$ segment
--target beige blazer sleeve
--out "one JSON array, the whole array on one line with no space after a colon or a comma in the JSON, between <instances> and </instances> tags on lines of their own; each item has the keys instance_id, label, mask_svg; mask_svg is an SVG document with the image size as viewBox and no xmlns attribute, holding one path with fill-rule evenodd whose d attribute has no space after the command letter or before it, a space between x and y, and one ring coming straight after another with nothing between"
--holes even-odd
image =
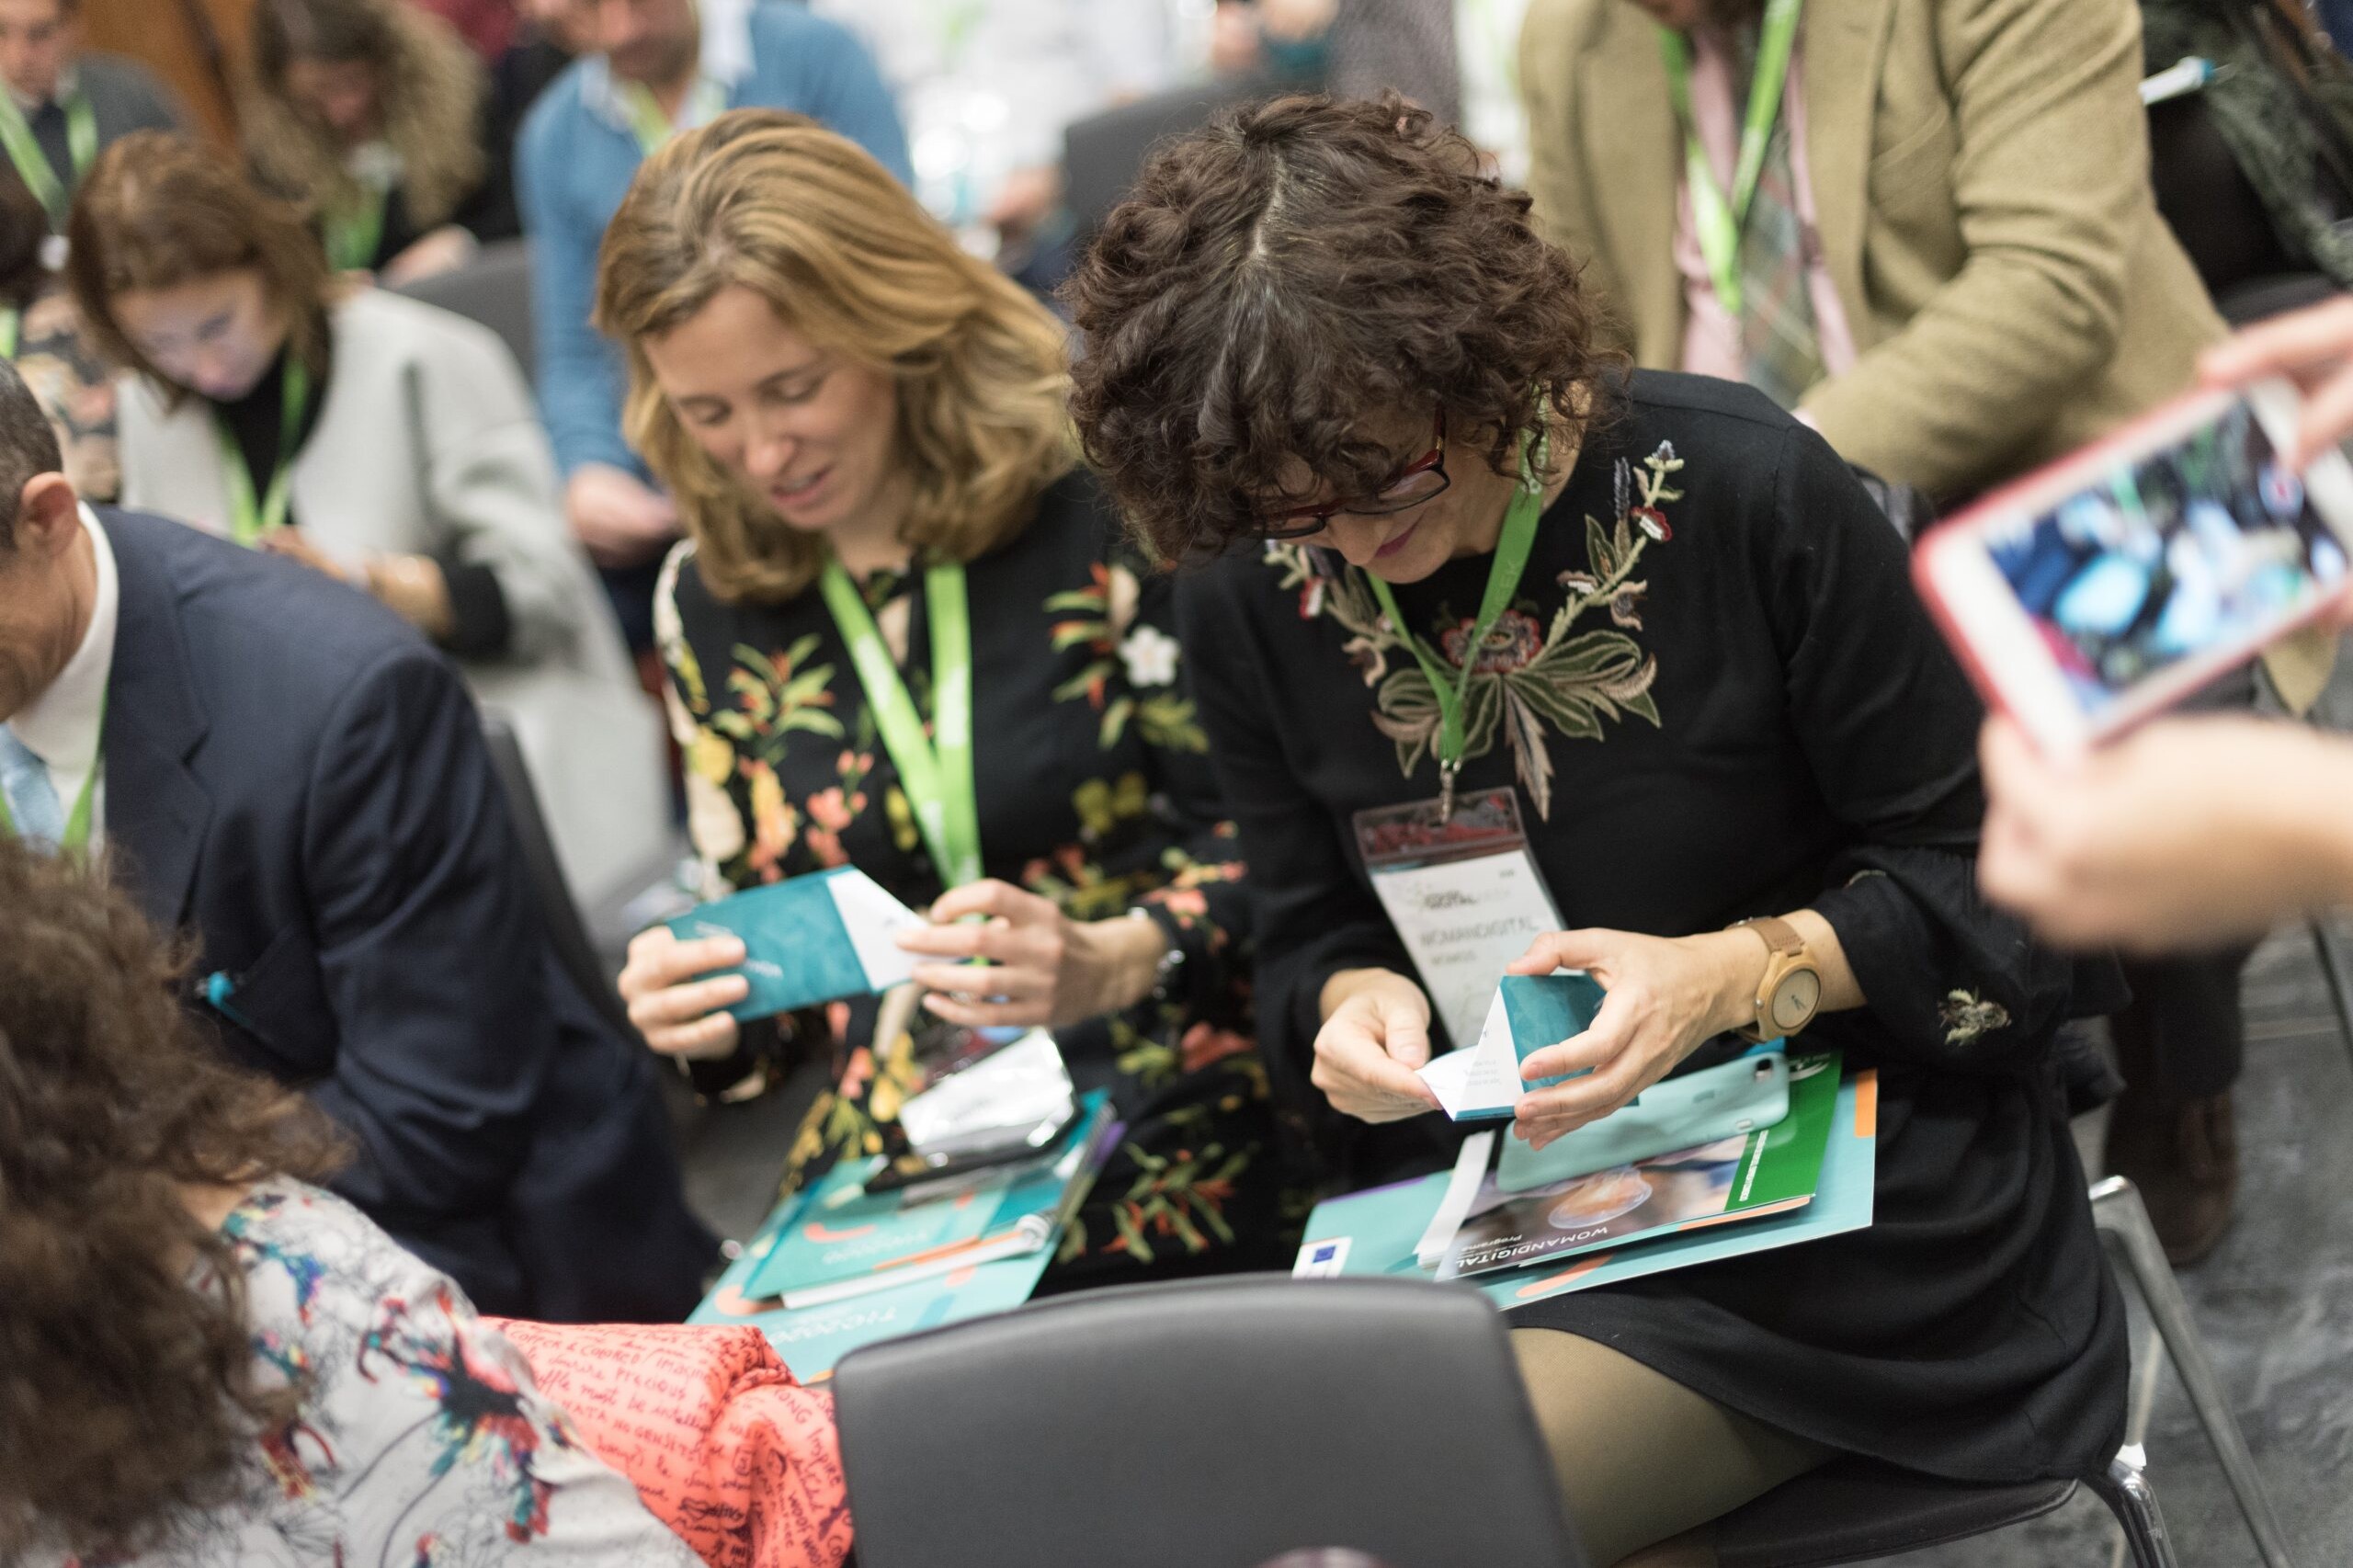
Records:
<instances>
[{"instance_id":1,"label":"beige blazer sleeve","mask_svg":"<svg viewBox=\"0 0 2353 1568\"><path fill-rule=\"evenodd\" d=\"M1584 289L1603 303L1605 326L1611 347L1631 351L1634 335L1617 301L1624 297L1603 248L1597 212L1590 197L1597 187L1576 129L1574 94L1576 63L1591 38L1592 0L1530 0L1519 40L1519 79L1530 132L1530 162L1527 182L1539 231L1579 262Z\"/></svg>"},{"instance_id":2,"label":"beige blazer sleeve","mask_svg":"<svg viewBox=\"0 0 2353 1568\"><path fill-rule=\"evenodd\" d=\"M1843 456L1940 494L1964 488L1988 472L1988 455L2024 447L2103 366L2119 343L2131 249L2149 206L2145 124L2136 88L2143 70L2138 16L2131 0L1946 0L1933 7L1942 82L1894 80L1906 62L1893 59L1880 98L1940 96L1949 107L1952 157L1949 194L1966 256L1959 268L1899 330L1865 351L1850 372L1819 387L1803 406ZM1943 192L1892 190L1880 176L1908 150L1881 149L1874 159L1871 223L1897 221L1906 205L1942 203ZM1919 160L1932 177L1937 160Z\"/></svg>"}]
</instances>

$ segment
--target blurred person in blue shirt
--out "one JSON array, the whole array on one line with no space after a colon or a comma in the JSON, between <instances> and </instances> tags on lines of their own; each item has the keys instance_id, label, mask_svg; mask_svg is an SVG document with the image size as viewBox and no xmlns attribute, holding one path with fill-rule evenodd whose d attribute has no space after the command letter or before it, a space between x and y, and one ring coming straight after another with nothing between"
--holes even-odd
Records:
<instances>
[{"instance_id":1,"label":"blurred person in blue shirt","mask_svg":"<svg viewBox=\"0 0 2353 1568\"><path fill-rule=\"evenodd\" d=\"M652 485L620 432L623 370L617 351L588 324L597 258L603 233L644 156L675 134L738 107L777 108L805 114L861 144L903 181L912 179L906 141L892 98L868 51L845 28L785 0L576 0L584 37L590 49L547 88L524 121L517 151L517 180L526 229L531 240L540 403L563 473L567 520L597 564L633 651L652 646L651 599L662 556L679 530L673 504Z\"/></svg>"}]
</instances>

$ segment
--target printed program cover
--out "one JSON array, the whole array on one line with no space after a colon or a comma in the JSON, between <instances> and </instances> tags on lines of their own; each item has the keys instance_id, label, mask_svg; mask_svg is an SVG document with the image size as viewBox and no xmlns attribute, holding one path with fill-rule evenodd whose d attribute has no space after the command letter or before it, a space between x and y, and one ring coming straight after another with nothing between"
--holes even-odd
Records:
<instances>
[{"instance_id":1,"label":"printed program cover","mask_svg":"<svg viewBox=\"0 0 2353 1568\"><path fill-rule=\"evenodd\" d=\"M1776 1126L1520 1193L1504 1193L1490 1170L1438 1270L1438 1279L1458 1278L1802 1208L1813 1197L1837 1099L1840 1059L1836 1052L1790 1056L1790 1113Z\"/></svg>"}]
</instances>

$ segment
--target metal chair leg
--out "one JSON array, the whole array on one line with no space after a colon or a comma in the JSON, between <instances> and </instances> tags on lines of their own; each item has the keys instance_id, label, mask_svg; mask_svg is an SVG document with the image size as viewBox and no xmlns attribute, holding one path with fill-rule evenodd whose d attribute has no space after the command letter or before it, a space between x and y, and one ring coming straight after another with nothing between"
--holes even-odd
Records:
<instances>
[{"instance_id":1,"label":"metal chair leg","mask_svg":"<svg viewBox=\"0 0 2353 1568\"><path fill-rule=\"evenodd\" d=\"M2144 1474L2145 1454L2138 1445L2130 1445L2119 1452L2104 1475L2086 1478L2088 1485L2108 1507L2121 1528L2133 1568L2177 1568L2177 1560L2154 1491Z\"/></svg>"},{"instance_id":2,"label":"metal chair leg","mask_svg":"<svg viewBox=\"0 0 2353 1568\"><path fill-rule=\"evenodd\" d=\"M2348 961L2339 949L2336 935L2323 917L2311 922L2311 930L2324 980L2332 998L2343 1038L2349 1053L2353 1053L2353 963Z\"/></svg>"},{"instance_id":3,"label":"metal chair leg","mask_svg":"<svg viewBox=\"0 0 2353 1568\"><path fill-rule=\"evenodd\" d=\"M2090 1197L2097 1227L2117 1240L2193 1406L2214 1449L2268 1568L2293 1568L2286 1538L2234 1416L2137 1192L2128 1179L2113 1176L2091 1187Z\"/></svg>"}]
</instances>

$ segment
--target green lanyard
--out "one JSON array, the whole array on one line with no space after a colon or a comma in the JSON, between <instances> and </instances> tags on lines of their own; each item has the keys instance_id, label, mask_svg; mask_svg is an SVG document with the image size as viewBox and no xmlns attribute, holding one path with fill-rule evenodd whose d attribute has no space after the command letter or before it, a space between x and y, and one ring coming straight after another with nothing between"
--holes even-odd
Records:
<instances>
[{"instance_id":1,"label":"green lanyard","mask_svg":"<svg viewBox=\"0 0 2353 1568\"><path fill-rule=\"evenodd\" d=\"M224 484L228 494L232 536L238 544L249 547L285 525L291 483L291 460L308 403L309 381L307 367L290 353L284 370L278 459L267 493L258 508L242 449L229 425L216 414L216 430L221 447Z\"/></svg>"},{"instance_id":2,"label":"green lanyard","mask_svg":"<svg viewBox=\"0 0 2353 1568\"><path fill-rule=\"evenodd\" d=\"M0 359L14 360L20 346L22 311L16 307L0 308Z\"/></svg>"},{"instance_id":3,"label":"green lanyard","mask_svg":"<svg viewBox=\"0 0 2353 1568\"><path fill-rule=\"evenodd\" d=\"M1495 551L1478 619L1466 643L1461 669L1450 676L1443 660L1412 631L1399 611L1389 585L1375 574L1365 574L1393 631L1408 648L1428 681L1440 710L1440 727L1436 749L1439 764L1441 821L1451 817L1456 782L1468 744L1464 718L1469 683L1486 639L1515 595L1526 569L1543 507L1543 469L1549 448L1549 435L1537 439L1531 454L1527 435L1520 442L1520 479Z\"/></svg>"},{"instance_id":4,"label":"green lanyard","mask_svg":"<svg viewBox=\"0 0 2353 1568\"><path fill-rule=\"evenodd\" d=\"M630 119L631 130L645 157L658 153L679 130L708 122L727 108L725 88L707 78L698 77L682 107L678 120L675 123L664 113L653 94L643 84L631 80L620 85L620 99Z\"/></svg>"},{"instance_id":5,"label":"green lanyard","mask_svg":"<svg viewBox=\"0 0 2353 1568\"><path fill-rule=\"evenodd\" d=\"M859 589L830 554L820 579L823 593L847 646L944 887L953 889L980 880L983 874L972 759L972 652L964 566L953 562L934 563L926 570L926 591L932 646L934 734L929 736Z\"/></svg>"},{"instance_id":6,"label":"green lanyard","mask_svg":"<svg viewBox=\"0 0 2353 1568\"><path fill-rule=\"evenodd\" d=\"M1698 237L1722 303L1735 318L1741 313L1743 297L1739 264L1741 236L1779 111L1803 0L1770 0L1765 14L1730 198L1719 187L1699 137L1690 97L1691 54L1688 40L1679 32L1660 28L1660 45L1667 73L1672 99L1686 135L1687 177Z\"/></svg>"},{"instance_id":7,"label":"green lanyard","mask_svg":"<svg viewBox=\"0 0 2353 1568\"><path fill-rule=\"evenodd\" d=\"M49 212L52 232L63 232L70 206L71 189L61 184L13 95L0 86L0 142L25 184ZM69 155L75 185L86 173L97 153L97 137L94 112L86 95L77 90L62 104L66 117Z\"/></svg>"},{"instance_id":8,"label":"green lanyard","mask_svg":"<svg viewBox=\"0 0 2353 1568\"><path fill-rule=\"evenodd\" d=\"M68 817L59 848L67 855L79 858L85 857L93 829L95 793L103 771L103 753L93 757L91 766ZM0 835L17 837L17 829L5 795L0 793ZM103 736L106 703L102 698L99 714L99 730Z\"/></svg>"},{"instance_id":9,"label":"green lanyard","mask_svg":"<svg viewBox=\"0 0 2353 1568\"><path fill-rule=\"evenodd\" d=\"M353 206L326 212L323 224L323 236L331 268L339 272L372 269L384 229L390 192L371 182L362 181L358 200Z\"/></svg>"}]
</instances>

